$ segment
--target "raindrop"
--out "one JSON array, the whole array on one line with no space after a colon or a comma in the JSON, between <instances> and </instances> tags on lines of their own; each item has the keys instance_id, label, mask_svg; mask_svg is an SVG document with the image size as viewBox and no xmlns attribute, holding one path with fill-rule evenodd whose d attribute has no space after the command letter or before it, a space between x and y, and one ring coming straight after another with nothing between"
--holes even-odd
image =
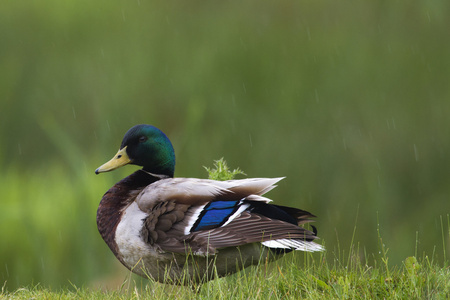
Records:
<instances>
[{"instance_id":1,"label":"raindrop","mask_svg":"<svg viewBox=\"0 0 450 300\"><path fill-rule=\"evenodd\" d=\"M390 119L392 120L386 119L387 126L390 131L391 127L392 129L396 130L396 126L395 119L393 118Z\"/></svg>"},{"instance_id":2,"label":"raindrop","mask_svg":"<svg viewBox=\"0 0 450 300\"><path fill-rule=\"evenodd\" d=\"M72 107L73 116L76 121L76 115L74 107Z\"/></svg>"},{"instance_id":3,"label":"raindrop","mask_svg":"<svg viewBox=\"0 0 450 300\"><path fill-rule=\"evenodd\" d=\"M251 134L249 134L250 146L253 147L252 141L252 137Z\"/></svg>"},{"instance_id":4,"label":"raindrop","mask_svg":"<svg viewBox=\"0 0 450 300\"><path fill-rule=\"evenodd\" d=\"M41 258L41 262L43 271L45 271L44 260L42 256Z\"/></svg>"},{"instance_id":5,"label":"raindrop","mask_svg":"<svg viewBox=\"0 0 450 300\"><path fill-rule=\"evenodd\" d=\"M247 50L247 47L242 38L240 38L240 43L244 50Z\"/></svg>"},{"instance_id":6,"label":"raindrop","mask_svg":"<svg viewBox=\"0 0 450 300\"><path fill-rule=\"evenodd\" d=\"M414 144L414 150L415 160L418 161L419 159L419 155L418 150L416 144Z\"/></svg>"}]
</instances>

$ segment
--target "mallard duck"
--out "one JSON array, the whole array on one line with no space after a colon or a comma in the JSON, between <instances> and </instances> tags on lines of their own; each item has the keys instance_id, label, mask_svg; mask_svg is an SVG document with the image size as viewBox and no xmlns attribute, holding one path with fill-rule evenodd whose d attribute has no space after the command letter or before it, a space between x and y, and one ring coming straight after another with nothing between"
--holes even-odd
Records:
<instances>
[{"instance_id":1,"label":"mallard duck","mask_svg":"<svg viewBox=\"0 0 450 300\"><path fill-rule=\"evenodd\" d=\"M204 282L218 276L222 277L259 262L262 256L273 260L292 250L298 250L311 252L325 250L322 246L314 242L317 238L316 233L299 226L311 221L312 214L300 209L271 204L271 200L262 195L274 188L276 183L283 178L257 178L223 181L186 178L174 178L175 156L173 147L167 136L159 129L150 125L135 125L125 134L118 153L109 161L96 169L95 174L111 171L127 164L133 164L143 167L117 183L104 194L98 207L97 216L98 229L103 239L121 263L134 273L165 283L182 284Z\"/></svg>"}]
</instances>

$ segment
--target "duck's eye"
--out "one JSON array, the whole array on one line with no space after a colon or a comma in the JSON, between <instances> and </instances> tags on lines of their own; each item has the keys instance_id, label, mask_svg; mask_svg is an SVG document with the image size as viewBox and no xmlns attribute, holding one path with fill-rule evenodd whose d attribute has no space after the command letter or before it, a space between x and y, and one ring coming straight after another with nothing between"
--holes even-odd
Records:
<instances>
[{"instance_id":1,"label":"duck's eye","mask_svg":"<svg viewBox=\"0 0 450 300\"><path fill-rule=\"evenodd\" d=\"M143 142L147 141L147 137L145 136L141 136L139 139L139 143L143 143Z\"/></svg>"}]
</instances>

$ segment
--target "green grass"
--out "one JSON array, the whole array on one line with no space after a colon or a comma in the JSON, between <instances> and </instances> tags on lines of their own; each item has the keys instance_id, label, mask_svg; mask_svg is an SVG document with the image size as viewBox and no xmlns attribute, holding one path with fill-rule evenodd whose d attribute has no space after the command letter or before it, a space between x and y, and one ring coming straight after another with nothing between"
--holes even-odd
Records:
<instances>
[{"instance_id":1,"label":"green grass","mask_svg":"<svg viewBox=\"0 0 450 300\"><path fill-rule=\"evenodd\" d=\"M123 284L115 289L106 291L99 289L72 286L68 288L57 290L48 289L39 285L31 287L18 289L10 292L2 291L1 298L13 299L170 299L303 299L446 299L450 292L450 268L438 266L433 260L427 257L420 259L413 257L406 258L400 267L389 268L386 263L387 257L378 260L375 267L370 267L365 260L352 252L347 263L343 264L336 260L330 266L324 256L329 254L309 255L291 255L279 261L269 264L262 263L257 267L253 267L229 277L215 280L203 285L197 294L188 287L171 286L150 281L146 282L141 281L137 282L130 278L124 280Z\"/></svg>"}]
</instances>

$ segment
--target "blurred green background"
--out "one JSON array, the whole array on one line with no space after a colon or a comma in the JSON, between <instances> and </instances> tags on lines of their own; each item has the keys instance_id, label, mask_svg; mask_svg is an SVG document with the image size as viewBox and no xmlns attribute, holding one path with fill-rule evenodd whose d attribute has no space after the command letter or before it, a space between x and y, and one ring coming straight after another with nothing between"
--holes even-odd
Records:
<instances>
[{"instance_id":1,"label":"blurred green background","mask_svg":"<svg viewBox=\"0 0 450 300\"><path fill-rule=\"evenodd\" d=\"M240 167L250 177L287 176L269 196L279 204L298 207L316 213L319 235L327 247L329 259L349 249L352 240L371 261L380 254L378 228L392 264L400 264L407 256L426 254L443 263L450 250L448 219L450 211L450 141L450 2L446 0L400 1L173 1L3 0L0 9L0 282L10 289L34 283L55 287L74 285L119 287L127 271L115 259L97 232L95 217L97 206L104 192L115 182L135 169L129 167L96 177L94 170L114 155L126 130L137 123L149 123L161 128L173 142L177 157L176 177L207 177L203 166L212 166L214 160L224 156L231 168Z\"/></svg>"}]
</instances>

